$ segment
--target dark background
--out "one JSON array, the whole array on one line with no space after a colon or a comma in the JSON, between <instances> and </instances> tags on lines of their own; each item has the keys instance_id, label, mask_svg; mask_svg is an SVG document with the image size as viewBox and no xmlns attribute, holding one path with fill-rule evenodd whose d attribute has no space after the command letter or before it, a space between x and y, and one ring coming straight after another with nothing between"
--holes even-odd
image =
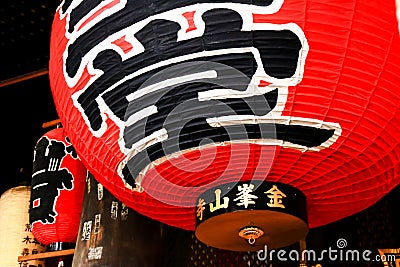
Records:
<instances>
[{"instance_id":1,"label":"dark background","mask_svg":"<svg viewBox=\"0 0 400 267\"><path fill-rule=\"evenodd\" d=\"M29 182L32 168L33 150L36 142L48 129L42 128L42 123L58 119L51 93L47 73L48 67L50 36L52 20L59 1L52 0L43 0L39 1L25 0L1 0L0 19L0 101L1 127L0 134L2 159L0 166L0 194L11 187L25 181Z\"/></svg>"},{"instance_id":2,"label":"dark background","mask_svg":"<svg viewBox=\"0 0 400 267\"><path fill-rule=\"evenodd\" d=\"M2 0L0 12L0 69L0 99L1 129L0 134L2 159L0 166L0 195L6 190L23 182L30 183L32 167L33 152L36 141L49 130L42 127L43 123L58 119L51 93L48 74L49 49L51 26L54 13L59 2L54 0ZM330 247L336 248L336 241L340 238L345 238L348 242L348 248L364 248L373 250L379 248L389 248L400 247L400 187L398 187L373 206L364 211L337 222L311 230L307 238L308 248L321 249ZM322 266L384 266L377 263L337 263L325 262Z\"/></svg>"}]
</instances>

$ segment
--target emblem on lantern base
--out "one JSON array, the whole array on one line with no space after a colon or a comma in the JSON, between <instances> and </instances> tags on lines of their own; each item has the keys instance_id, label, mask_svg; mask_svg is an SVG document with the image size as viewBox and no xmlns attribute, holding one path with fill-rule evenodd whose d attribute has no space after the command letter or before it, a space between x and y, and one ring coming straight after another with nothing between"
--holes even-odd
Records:
<instances>
[{"instance_id":1,"label":"emblem on lantern base","mask_svg":"<svg viewBox=\"0 0 400 267\"><path fill-rule=\"evenodd\" d=\"M266 245L270 248L275 249L291 245L305 238L308 232L306 197L302 192L291 186L280 183L261 181L244 182L224 184L208 190L199 196L196 202L196 237L202 242L210 246L222 249L236 251L254 251L258 250Z\"/></svg>"}]
</instances>

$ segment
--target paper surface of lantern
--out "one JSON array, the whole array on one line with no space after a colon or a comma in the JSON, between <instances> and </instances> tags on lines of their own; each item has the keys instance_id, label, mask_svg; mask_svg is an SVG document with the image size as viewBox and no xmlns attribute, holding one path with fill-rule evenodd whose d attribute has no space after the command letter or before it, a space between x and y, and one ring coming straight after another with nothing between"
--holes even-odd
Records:
<instances>
[{"instance_id":1,"label":"paper surface of lantern","mask_svg":"<svg viewBox=\"0 0 400 267\"><path fill-rule=\"evenodd\" d=\"M36 239L46 245L51 245L54 243L75 243L79 229L86 175L86 168L78 157L63 128L58 128L49 131L38 140L35 147L34 156L32 182L31 180L32 190L30 204L29 219L32 226L32 232Z\"/></svg>"},{"instance_id":2,"label":"paper surface of lantern","mask_svg":"<svg viewBox=\"0 0 400 267\"><path fill-rule=\"evenodd\" d=\"M310 227L317 227L356 213L375 203L398 184L400 151L399 147L400 103L399 89L400 47L395 1L319 1L315 0L225 1L128 1L113 1L106 5L99 1L74 5L65 1L57 10L53 24L51 42L50 78L53 95L61 120L79 155L96 178L120 200L141 213L165 223L186 229L194 229L196 216L193 212L198 195L221 184L253 180L290 185L304 193L307 199L308 222Z\"/></svg>"},{"instance_id":3,"label":"paper surface of lantern","mask_svg":"<svg viewBox=\"0 0 400 267\"><path fill-rule=\"evenodd\" d=\"M22 266L22 264L29 264L29 266L45 267L44 260L30 260L29 262L19 263L17 258L20 256L26 256L34 254L41 253L46 251L46 246L38 242L33 235L29 223L29 204L31 188L30 186L18 186L8 190L1 195L0 200L0 266L5 267L13 267Z\"/></svg>"}]
</instances>

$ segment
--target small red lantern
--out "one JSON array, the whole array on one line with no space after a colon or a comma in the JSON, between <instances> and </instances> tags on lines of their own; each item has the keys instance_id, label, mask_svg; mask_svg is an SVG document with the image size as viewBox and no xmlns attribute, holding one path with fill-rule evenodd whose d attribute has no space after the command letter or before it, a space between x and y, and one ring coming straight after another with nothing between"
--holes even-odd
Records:
<instances>
[{"instance_id":1,"label":"small red lantern","mask_svg":"<svg viewBox=\"0 0 400 267\"><path fill-rule=\"evenodd\" d=\"M303 237L308 228L324 225L359 212L375 203L399 183L400 161L400 99L399 95L400 43L395 1L321 0L212 1L128 0L105 3L72 5L70 1L64 1L57 11L53 22L49 71L52 92L60 118L79 155L89 170L113 195L138 212L165 223L193 231L201 217L216 221L215 216L228 211L264 210L249 216L264 218L278 211L292 210L269 226L279 229L282 220L299 225ZM243 229L236 225L231 229L252 241L260 236L266 236L273 230L254 227L243 217ZM222 222L233 221L230 217ZM208 227L201 232L210 232Z\"/></svg>"},{"instance_id":2,"label":"small red lantern","mask_svg":"<svg viewBox=\"0 0 400 267\"><path fill-rule=\"evenodd\" d=\"M56 250L63 249L75 244L79 228L84 193L86 174L86 168L78 157L75 150L67 137L63 128L58 128L49 131L40 138L36 144L34 153L33 172L31 184L30 210L29 217L33 236L40 242L45 245L50 245L51 249Z\"/></svg>"}]
</instances>

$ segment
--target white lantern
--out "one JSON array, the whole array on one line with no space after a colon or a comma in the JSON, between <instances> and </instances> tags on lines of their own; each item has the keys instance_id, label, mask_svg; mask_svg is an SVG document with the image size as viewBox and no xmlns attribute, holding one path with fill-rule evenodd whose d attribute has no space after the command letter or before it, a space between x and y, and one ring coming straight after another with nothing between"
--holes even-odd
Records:
<instances>
[{"instance_id":1,"label":"white lantern","mask_svg":"<svg viewBox=\"0 0 400 267\"><path fill-rule=\"evenodd\" d=\"M44 260L31 260L28 262L23 262L21 266L18 261L18 257L21 256L44 252L47 248L36 241L31 232L29 221L29 206L31 187L29 186L19 186L10 189L3 193L0 199L0 267L7 267L32 266L44 266Z\"/></svg>"},{"instance_id":2,"label":"white lantern","mask_svg":"<svg viewBox=\"0 0 400 267\"><path fill-rule=\"evenodd\" d=\"M396 0L396 2L397 12L396 12L398 20L399 26L399 32L400 30L400 0Z\"/></svg>"}]
</instances>

